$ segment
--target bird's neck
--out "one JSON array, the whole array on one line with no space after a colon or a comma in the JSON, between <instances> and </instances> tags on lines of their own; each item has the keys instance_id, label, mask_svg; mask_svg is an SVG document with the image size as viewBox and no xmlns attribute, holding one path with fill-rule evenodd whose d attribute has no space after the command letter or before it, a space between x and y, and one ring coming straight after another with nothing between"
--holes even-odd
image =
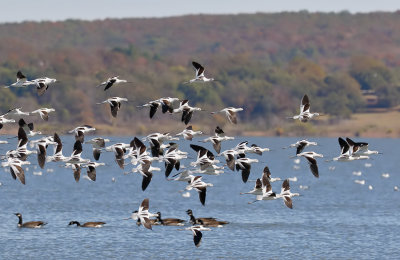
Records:
<instances>
[{"instance_id":1,"label":"bird's neck","mask_svg":"<svg viewBox=\"0 0 400 260\"><path fill-rule=\"evenodd\" d=\"M190 221L192 224L196 224L196 219L193 215L193 214L188 215L190 216Z\"/></svg>"},{"instance_id":2,"label":"bird's neck","mask_svg":"<svg viewBox=\"0 0 400 260\"><path fill-rule=\"evenodd\" d=\"M164 224L164 223L160 215L158 215L156 219L157 219L157 220L160 224Z\"/></svg>"},{"instance_id":3,"label":"bird's neck","mask_svg":"<svg viewBox=\"0 0 400 260\"><path fill-rule=\"evenodd\" d=\"M23 222L22 220L22 216L18 216L19 219L18 226L22 226Z\"/></svg>"}]
</instances>

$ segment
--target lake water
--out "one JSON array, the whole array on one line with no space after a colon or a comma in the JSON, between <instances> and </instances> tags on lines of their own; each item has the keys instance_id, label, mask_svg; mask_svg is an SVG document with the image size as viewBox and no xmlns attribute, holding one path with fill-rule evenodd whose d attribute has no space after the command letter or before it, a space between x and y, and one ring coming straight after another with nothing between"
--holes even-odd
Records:
<instances>
[{"instance_id":1,"label":"lake water","mask_svg":"<svg viewBox=\"0 0 400 260\"><path fill-rule=\"evenodd\" d=\"M371 160L345 163L324 161L339 154L339 146L336 138L309 138L318 142L319 146L305 148L324 154L325 158L318 159L320 179L313 177L305 159L301 158L298 170L294 169L294 160L288 158L295 154L295 149L280 149L295 142L298 138L283 138L241 137L222 144L222 150L230 148L243 140L273 149L260 156L252 154L248 157L260 159L259 163L252 166L250 181L260 177L264 166L268 165L274 177L286 178L297 176L298 182L291 182L291 191L301 193L300 197L293 197L293 210L288 209L281 200L273 201L262 201L252 204L247 204L255 197L239 194L253 189L254 182L243 183L239 172L233 172L228 169L220 176L204 176L204 181L213 183L214 187L208 187L206 205L201 205L196 191L191 191L191 197L185 199L179 191L185 188L186 183L169 181L164 178L164 172L155 172L151 183L144 193L141 189L141 176L135 172L127 175L115 164L113 153L102 153L100 160L108 164L97 169L97 182L91 182L83 178L76 184L71 169L65 169L54 163L47 163L44 170L38 169L35 154L28 159L33 163L26 173L26 186L14 180L3 168L0 178L0 259L115 259L160 258L183 259L333 259L344 258L349 259L398 258L400 222L400 192L395 192L393 188L400 185L398 170L400 163L398 155L400 139L361 139L370 143L370 150L380 150L383 154L373 156ZM213 217L231 222L226 227L204 231L201 247L195 248L191 231L179 231L177 227L163 226L154 226L152 231L136 225L133 220L123 220L136 210L144 198L150 198L150 212L161 211L164 218L173 217L188 219L185 211L190 208L196 217ZM41 220L49 223L42 229L18 229L16 212L21 212L25 221ZM103 221L107 223L103 228L94 229L72 227L67 225L73 219L81 222L94 221ZM64 156L72 153L73 137L63 136ZM189 147L190 142L180 142L180 150L188 151L192 159L196 155ZM91 146L84 145L83 157L92 159ZM0 146L1 154L16 146L14 139L10 144ZM110 137L113 142L128 142L133 138L121 137ZM281 182L271 184L275 191L280 191ZM365 185L356 184L353 180L365 180ZM362 171L361 177L353 175L353 171ZM390 173L390 178L382 178L381 173ZM310 187L306 190L300 189L300 185ZM130 171L133 166L126 166L125 171ZM32 173L42 171L41 177ZM189 159L183 164L189 166ZM204 146L212 149L209 143ZM163 164L154 163L163 168Z\"/></svg>"}]
</instances>

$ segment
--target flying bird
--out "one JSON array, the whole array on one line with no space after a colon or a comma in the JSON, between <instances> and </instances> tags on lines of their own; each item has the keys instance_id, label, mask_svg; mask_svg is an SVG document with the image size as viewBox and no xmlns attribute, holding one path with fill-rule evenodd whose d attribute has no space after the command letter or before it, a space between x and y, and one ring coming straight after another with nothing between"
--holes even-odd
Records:
<instances>
[{"instance_id":1,"label":"flying bird","mask_svg":"<svg viewBox=\"0 0 400 260\"><path fill-rule=\"evenodd\" d=\"M25 87L32 84L32 82L28 81L27 80L26 76L20 71L18 71L16 76L17 78L16 82L11 84L12 85L6 86L3 88L18 87Z\"/></svg>"},{"instance_id":2,"label":"flying bird","mask_svg":"<svg viewBox=\"0 0 400 260\"><path fill-rule=\"evenodd\" d=\"M195 77L187 82L184 82L184 84L188 84L198 82L207 82L214 81L214 78L206 78L204 75L205 68L197 62L193 61L192 64L194 67L196 72L195 73Z\"/></svg>"},{"instance_id":3,"label":"flying bird","mask_svg":"<svg viewBox=\"0 0 400 260\"><path fill-rule=\"evenodd\" d=\"M40 78L30 81L31 84L35 84L36 86L38 95L41 96L46 92L50 85L51 84L55 83L58 80L51 78L45 77L41 77L43 78Z\"/></svg>"},{"instance_id":4,"label":"flying bird","mask_svg":"<svg viewBox=\"0 0 400 260\"><path fill-rule=\"evenodd\" d=\"M31 112L31 114L35 114L35 113L39 114L41 118L45 121L48 121L49 117L49 113L55 111L55 109L51 108L41 108Z\"/></svg>"},{"instance_id":5,"label":"flying bird","mask_svg":"<svg viewBox=\"0 0 400 260\"><path fill-rule=\"evenodd\" d=\"M230 123L235 124L237 124L237 112L243 111L243 108L240 108L228 107L219 111L213 112L211 112L211 114L224 113L227 117Z\"/></svg>"},{"instance_id":6,"label":"flying bird","mask_svg":"<svg viewBox=\"0 0 400 260\"><path fill-rule=\"evenodd\" d=\"M75 135L75 140L80 141L82 144L84 141L84 134L88 132L94 131L97 130L93 127L89 125L84 125L75 128L69 131L68 133L74 133Z\"/></svg>"},{"instance_id":7,"label":"flying bird","mask_svg":"<svg viewBox=\"0 0 400 260\"><path fill-rule=\"evenodd\" d=\"M105 86L104 91L105 91L110 88L114 85L120 84L123 83L131 83L126 80L119 79L119 76L116 76L109 78L105 81L98 85L97 87Z\"/></svg>"},{"instance_id":8,"label":"flying bird","mask_svg":"<svg viewBox=\"0 0 400 260\"><path fill-rule=\"evenodd\" d=\"M121 102L127 102L128 100L127 98L115 97L111 97L113 98L108 98L108 99L96 104L102 104L107 103L110 105L111 113L114 118L116 118L119 110L120 110L121 106Z\"/></svg>"},{"instance_id":9,"label":"flying bird","mask_svg":"<svg viewBox=\"0 0 400 260\"><path fill-rule=\"evenodd\" d=\"M298 120L302 122L307 122L308 120L321 115L322 114L316 113L311 113L310 110L310 104L308 96L305 94L302 99L301 101L300 108L300 112L299 114L288 118Z\"/></svg>"}]
</instances>

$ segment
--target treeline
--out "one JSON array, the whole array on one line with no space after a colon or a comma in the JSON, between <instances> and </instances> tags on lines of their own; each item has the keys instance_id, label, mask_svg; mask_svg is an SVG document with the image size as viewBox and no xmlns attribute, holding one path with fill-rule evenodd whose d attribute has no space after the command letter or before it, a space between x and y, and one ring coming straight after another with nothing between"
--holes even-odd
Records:
<instances>
[{"instance_id":1,"label":"treeline","mask_svg":"<svg viewBox=\"0 0 400 260\"><path fill-rule=\"evenodd\" d=\"M298 111L301 97L306 93L311 97L312 110L338 117L346 117L369 106L389 108L400 104L399 68L400 64L400 13L371 13L367 14L298 12L293 13L239 15L202 15L157 19L119 19L98 21L32 22L0 25L0 84L8 85L15 82L16 71L21 70L30 79L43 76L56 78L61 83L51 86L44 96L38 97L33 89L0 89L0 110L5 111L11 107L21 106L26 110L47 106L57 109L52 121L73 124L91 123L116 124L110 120L109 109L95 104L111 96L128 97L132 102L123 105L118 124L141 121L144 126L151 121L144 121L148 113L137 109L136 106L164 96L171 96L189 99L191 104L202 107L209 111L229 106L244 107L245 111L239 115L242 122L252 123L262 130L273 127L286 117ZM217 79L215 83L189 86L182 83L194 76L191 60L195 60L206 66L206 75ZM113 88L107 93L95 86L114 74L133 82ZM205 124L214 124L205 113L197 117ZM366 102L365 91L375 97L376 101L371 103Z\"/></svg>"}]
</instances>

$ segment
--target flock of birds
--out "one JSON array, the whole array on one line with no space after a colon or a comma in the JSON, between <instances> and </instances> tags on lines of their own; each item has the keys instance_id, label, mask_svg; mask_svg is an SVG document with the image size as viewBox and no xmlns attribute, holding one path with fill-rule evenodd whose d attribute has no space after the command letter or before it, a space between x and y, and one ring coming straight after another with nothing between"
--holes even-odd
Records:
<instances>
[{"instance_id":1,"label":"flock of birds","mask_svg":"<svg viewBox=\"0 0 400 260\"><path fill-rule=\"evenodd\" d=\"M204 206L206 202L207 188L214 185L203 181L203 175L220 175L228 169L232 171L240 171L243 183L248 182L253 163L259 163L258 159L247 157L250 154L262 155L271 149L261 147L255 144L249 145L247 141L241 142L230 149L221 151L222 142L236 139L226 135L218 125L214 130L215 134L200 141L204 143L211 142L214 152L197 144L190 144L191 149L196 153L196 157L189 165L185 166L180 162L189 158L188 152L179 150L179 146L176 142L180 137L191 142L195 136L203 135L202 131L195 131L191 125L175 135L168 133L152 133L140 139L135 136L130 143L116 143L106 146L111 141L101 137L97 137L85 142L85 134L95 131L94 127L88 125L78 126L68 132L76 137L70 157L63 154L63 142L57 133L31 141L27 138L43 134L34 131L34 123L27 123L23 117L38 113L45 122L49 119L49 113L55 110L50 108L41 108L31 112L23 112L21 108L13 108L0 116L0 130L4 124L16 123L8 116L16 116L21 117L18 121L18 142L15 149L7 151L0 166L8 168L13 179L17 179L23 184L27 183L23 166L32 163L26 159L36 153L38 166L43 169L47 163L55 162L72 169L73 175L77 183L80 179L82 169L86 168L87 178L96 182L96 169L106 164L99 161L102 153L111 151L114 155L116 164L124 171L127 165L132 165L131 172L140 174L142 178L141 187L143 191L150 185L154 172L163 170L159 167L152 166L156 163L163 163L165 176L167 180L184 182L186 191L194 190L198 192L200 203ZM255 200L249 203L266 200L282 200L288 208L293 209L292 198L300 194L291 192L289 179L272 178L267 165L260 178L256 180L254 188L248 192L241 193L255 196ZM201 111L201 108L189 106L189 100L179 100L178 98L165 97L148 102L138 107L149 108L149 117L153 118L160 106L162 113L181 114L181 120L185 125L189 124L195 111ZM185 225L185 220L173 218L163 219L160 212L154 213L149 212L149 199L145 198L137 210L133 212L129 219L134 219L137 224L149 229L154 225L181 226ZM344 139L339 136L340 154L331 160L345 162L366 159L380 152L368 150L368 143L362 142L356 142L349 138ZM195 246L200 246L203 231L211 230L212 227L221 227L229 223L213 218L195 218L191 210L187 210L191 225L184 229L192 232ZM304 157L308 163L312 174L318 179L319 175L317 159L324 156L312 151L304 151L306 147L314 146L318 143L305 140L301 140L284 148L296 148L296 157ZM19 87L36 86L38 95L42 95L58 80L45 77L28 81L21 71L17 71L17 82L5 87ZM305 122L322 115L310 112L310 103L308 95L304 95L300 103L300 113L289 118ZM121 97L112 97L96 104L109 104L112 116L117 117L122 103L129 99ZM203 66L196 62L192 62L196 72L195 77L184 84L211 82L214 78L206 78L204 74L205 70ZM237 114L244 108L227 107L210 114L224 113L230 123L237 124ZM29 228L38 228L47 224L42 221L23 222L21 213L15 213L19 220L18 227ZM116 84L130 83L115 76L98 85L106 91ZM102 227L105 222L89 222L82 224L76 221L71 221L68 225L76 225L80 227ZM92 145L93 159L82 158L83 144ZM282 181L280 192L273 192L271 182ZM49 146L54 146L54 152L49 154ZM183 170L170 177L171 172ZM28 142L31 148L36 147L35 151L28 149ZM9 141L0 141L1 144ZM178 107L174 104L179 102Z\"/></svg>"}]
</instances>

